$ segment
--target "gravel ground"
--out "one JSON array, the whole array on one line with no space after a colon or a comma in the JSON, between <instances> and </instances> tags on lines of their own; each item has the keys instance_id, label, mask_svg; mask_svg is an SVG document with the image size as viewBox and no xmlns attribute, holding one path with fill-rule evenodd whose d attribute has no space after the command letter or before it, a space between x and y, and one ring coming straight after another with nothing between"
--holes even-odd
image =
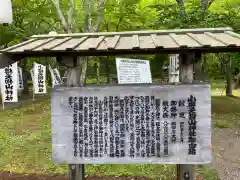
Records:
<instances>
[{"instance_id":1,"label":"gravel ground","mask_svg":"<svg viewBox=\"0 0 240 180\"><path fill-rule=\"evenodd\" d=\"M213 160L212 164L213 166L218 172L220 179L221 180L240 180L240 129L223 129L215 128L213 131L212 136L213 156Z\"/></svg>"}]
</instances>

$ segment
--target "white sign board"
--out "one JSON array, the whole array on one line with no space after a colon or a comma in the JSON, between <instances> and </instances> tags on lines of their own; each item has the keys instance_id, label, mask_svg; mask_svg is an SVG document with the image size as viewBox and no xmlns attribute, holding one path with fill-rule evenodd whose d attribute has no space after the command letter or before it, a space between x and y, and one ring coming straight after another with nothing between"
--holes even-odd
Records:
<instances>
[{"instance_id":1,"label":"white sign board","mask_svg":"<svg viewBox=\"0 0 240 180\"><path fill-rule=\"evenodd\" d=\"M18 88L19 90L23 90L24 89L23 82L22 68L18 67Z\"/></svg>"},{"instance_id":2,"label":"white sign board","mask_svg":"<svg viewBox=\"0 0 240 180\"><path fill-rule=\"evenodd\" d=\"M174 83L180 82L179 81L179 56L177 53L176 55L170 56L169 67L169 82Z\"/></svg>"},{"instance_id":3,"label":"white sign board","mask_svg":"<svg viewBox=\"0 0 240 180\"><path fill-rule=\"evenodd\" d=\"M206 84L202 84L194 85L189 85L127 85L76 87L73 88L59 87L53 90L52 101L52 150L54 163L77 164L202 164L211 162L211 106L210 85Z\"/></svg>"},{"instance_id":4,"label":"white sign board","mask_svg":"<svg viewBox=\"0 0 240 180\"><path fill-rule=\"evenodd\" d=\"M10 65L5 68L1 71L1 85L2 101L5 102L18 102L18 71L17 62L15 63Z\"/></svg>"},{"instance_id":5,"label":"white sign board","mask_svg":"<svg viewBox=\"0 0 240 180\"><path fill-rule=\"evenodd\" d=\"M0 0L0 24L7 23L9 24L12 23L13 19L12 14L12 5L11 0Z\"/></svg>"},{"instance_id":6,"label":"white sign board","mask_svg":"<svg viewBox=\"0 0 240 180\"><path fill-rule=\"evenodd\" d=\"M152 80L150 66L149 61L145 60L133 59L120 58L116 58L116 65L117 69L118 83L120 84L145 83L152 83Z\"/></svg>"},{"instance_id":7,"label":"white sign board","mask_svg":"<svg viewBox=\"0 0 240 180\"><path fill-rule=\"evenodd\" d=\"M52 84L53 88L55 85L59 85L63 84L63 82L61 78L60 74L57 68L54 69L53 70L49 64L49 69L51 76L52 80Z\"/></svg>"},{"instance_id":8,"label":"white sign board","mask_svg":"<svg viewBox=\"0 0 240 180\"><path fill-rule=\"evenodd\" d=\"M46 92L46 66L36 63L34 63L32 76L33 76L34 91L35 94L45 94Z\"/></svg>"}]
</instances>

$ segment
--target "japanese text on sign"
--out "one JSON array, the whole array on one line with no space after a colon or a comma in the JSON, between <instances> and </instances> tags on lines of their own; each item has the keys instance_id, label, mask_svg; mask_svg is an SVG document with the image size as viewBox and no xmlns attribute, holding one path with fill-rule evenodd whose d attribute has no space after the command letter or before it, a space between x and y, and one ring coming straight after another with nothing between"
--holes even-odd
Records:
<instances>
[{"instance_id":1,"label":"japanese text on sign","mask_svg":"<svg viewBox=\"0 0 240 180\"><path fill-rule=\"evenodd\" d=\"M46 93L46 66L36 63L34 63L33 73L32 76L33 74L34 84L34 90L35 94L41 94Z\"/></svg>"},{"instance_id":2,"label":"japanese text on sign","mask_svg":"<svg viewBox=\"0 0 240 180\"><path fill-rule=\"evenodd\" d=\"M23 82L22 69L23 68L18 67L18 89L22 90L23 88L24 90Z\"/></svg>"},{"instance_id":3,"label":"japanese text on sign","mask_svg":"<svg viewBox=\"0 0 240 180\"><path fill-rule=\"evenodd\" d=\"M1 71L1 84L2 98L3 102L18 102L18 96L17 92L18 88L18 77L17 62L15 63L10 65L5 68Z\"/></svg>"},{"instance_id":4,"label":"japanese text on sign","mask_svg":"<svg viewBox=\"0 0 240 180\"><path fill-rule=\"evenodd\" d=\"M152 83L152 79L151 74L149 61L145 60L131 59L120 58L116 58L116 63L118 79L118 83L120 84L139 83Z\"/></svg>"},{"instance_id":5,"label":"japanese text on sign","mask_svg":"<svg viewBox=\"0 0 240 180\"><path fill-rule=\"evenodd\" d=\"M144 86L139 89L133 86L120 87L122 86L104 88L96 87L97 91L88 87L68 89L69 92L61 90L56 90L53 96L52 108L53 140L53 157L55 162L64 163L125 163L126 159L130 163L205 163L211 161L211 143L210 100L209 85L183 85L173 87L169 85L163 86L151 86ZM185 91L190 88L192 91ZM185 92L193 92L188 94ZM205 94L203 98L201 94ZM61 103L58 102L61 98Z\"/></svg>"}]
</instances>

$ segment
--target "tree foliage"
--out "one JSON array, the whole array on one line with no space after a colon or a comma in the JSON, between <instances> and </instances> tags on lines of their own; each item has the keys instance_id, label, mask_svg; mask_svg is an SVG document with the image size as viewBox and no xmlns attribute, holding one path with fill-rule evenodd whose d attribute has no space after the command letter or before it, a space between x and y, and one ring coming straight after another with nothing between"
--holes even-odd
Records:
<instances>
[{"instance_id":1,"label":"tree foliage","mask_svg":"<svg viewBox=\"0 0 240 180\"><path fill-rule=\"evenodd\" d=\"M3 48L21 42L31 35L36 34L48 33L54 31L61 33L95 31L128 31L135 30L158 29L190 28L209 27L224 27L228 26L233 28L236 32L240 32L240 0L184 0L96 0L14 0L13 3L14 22L10 25L6 26L0 25L0 47ZM207 70L210 77L215 78L223 77L225 72L223 67L225 62L221 60L218 55L207 55ZM167 62L167 56L152 56L148 58L152 60L154 74L159 74L156 68ZM240 55L236 52L233 56L233 66L234 72L238 72L240 65ZM31 60L28 64L30 67Z\"/></svg>"}]
</instances>

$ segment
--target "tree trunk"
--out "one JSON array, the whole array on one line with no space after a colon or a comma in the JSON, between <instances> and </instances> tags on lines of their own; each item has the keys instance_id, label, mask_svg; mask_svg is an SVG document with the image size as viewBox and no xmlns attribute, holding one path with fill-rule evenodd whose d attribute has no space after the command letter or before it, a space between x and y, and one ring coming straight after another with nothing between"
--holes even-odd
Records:
<instances>
[{"instance_id":1,"label":"tree trunk","mask_svg":"<svg viewBox=\"0 0 240 180\"><path fill-rule=\"evenodd\" d=\"M227 66L227 70L226 77L227 83L226 92L226 96L233 96L232 91L232 58L230 54L229 57L229 58Z\"/></svg>"},{"instance_id":2,"label":"tree trunk","mask_svg":"<svg viewBox=\"0 0 240 180\"><path fill-rule=\"evenodd\" d=\"M201 0L201 5L203 10L206 11L208 7L208 5L207 0Z\"/></svg>"},{"instance_id":3,"label":"tree trunk","mask_svg":"<svg viewBox=\"0 0 240 180\"><path fill-rule=\"evenodd\" d=\"M185 8L184 0L176 0L179 6L180 10L180 12L181 16L185 18L186 17L186 13Z\"/></svg>"}]
</instances>

